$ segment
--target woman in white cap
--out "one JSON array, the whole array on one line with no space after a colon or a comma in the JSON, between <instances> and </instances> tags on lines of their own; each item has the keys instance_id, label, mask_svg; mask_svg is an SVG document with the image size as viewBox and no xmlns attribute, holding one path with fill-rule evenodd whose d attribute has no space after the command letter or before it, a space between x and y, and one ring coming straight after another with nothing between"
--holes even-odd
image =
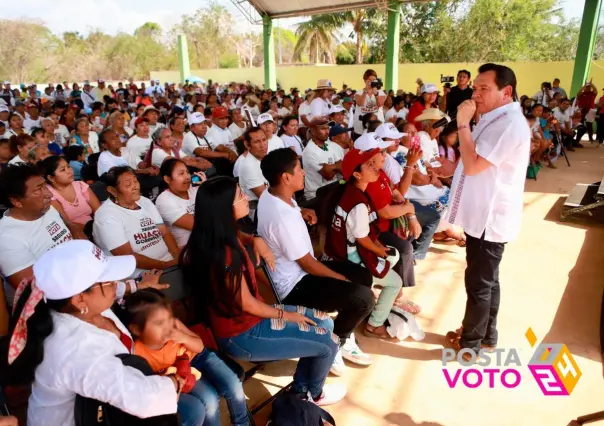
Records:
<instances>
[{"instance_id":1,"label":"woman in white cap","mask_svg":"<svg viewBox=\"0 0 604 426\"><path fill-rule=\"evenodd\" d=\"M422 84L420 91L419 99L414 102L411 106L408 113L407 118L407 122L414 123L416 118L427 108L439 108L436 101L438 96L438 88L432 83Z\"/></svg>"},{"instance_id":2,"label":"woman in white cap","mask_svg":"<svg viewBox=\"0 0 604 426\"><path fill-rule=\"evenodd\" d=\"M129 331L110 310L118 292L124 294L124 288L136 290L136 284L117 283L134 272L136 264L133 256L105 256L100 248L85 240L73 240L52 249L40 257L33 266L33 278L21 282L15 296L14 326L11 330L8 351L4 346L1 356L3 376L8 384L33 384L28 409L28 425L75 425L74 410L77 395L106 403L124 412L140 418L145 418L176 413L178 392L184 381L176 376L145 376L137 369L125 366L117 356L132 353L133 343ZM155 274L139 283L138 287L159 287Z\"/></svg>"},{"instance_id":3,"label":"woman in white cap","mask_svg":"<svg viewBox=\"0 0 604 426\"><path fill-rule=\"evenodd\" d=\"M323 79L318 81L313 99L310 105L311 107L311 120L318 119L325 119L329 120L329 112L331 105L331 98L335 91L330 80Z\"/></svg>"}]
</instances>

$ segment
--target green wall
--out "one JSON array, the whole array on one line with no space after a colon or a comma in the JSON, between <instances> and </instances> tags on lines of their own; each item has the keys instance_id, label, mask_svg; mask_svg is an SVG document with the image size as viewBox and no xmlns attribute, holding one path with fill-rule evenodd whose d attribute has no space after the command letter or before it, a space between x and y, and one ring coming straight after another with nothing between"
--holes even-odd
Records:
<instances>
[{"instance_id":1,"label":"green wall","mask_svg":"<svg viewBox=\"0 0 604 426\"><path fill-rule=\"evenodd\" d=\"M351 87L358 89L363 87L362 74L368 68L374 68L380 77L384 78L384 64L365 65L330 65L308 66L277 66L277 80L285 90L295 86L303 91L307 88L315 88L318 79L330 79L336 88L340 88L344 83ZM540 89L541 81L551 81L556 77L561 79L561 87L568 91L570 90L574 62L570 61L562 62L538 62L504 63L515 71L518 81L518 92L520 96L524 94L531 96ZM454 63L438 64L403 64L399 66L398 88L408 91L415 91L416 87L415 81L420 76L424 82L436 83L440 88L440 75L455 75L459 69L468 69L474 77L480 64L472 63ZM264 84L264 68L236 68L234 69L216 69L192 70L190 74L222 83L233 81L242 82L249 80L256 84ZM604 87L604 61L596 61L591 70L591 76L600 93ZM179 71L154 71L150 73L152 79L159 78L162 82L169 81L180 81Z\"/></svg>"}]
</instances>

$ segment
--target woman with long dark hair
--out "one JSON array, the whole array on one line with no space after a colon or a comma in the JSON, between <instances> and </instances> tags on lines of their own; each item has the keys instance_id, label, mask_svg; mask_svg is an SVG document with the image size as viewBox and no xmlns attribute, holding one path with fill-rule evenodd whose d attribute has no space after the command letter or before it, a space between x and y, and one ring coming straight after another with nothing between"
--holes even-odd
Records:
<instances>
[{"instance_id":1,"label":"woman with long dark hair","mask_svg":"<svg viewBox=\"0 0 604 426\"><path fill-rule=\"evenodd\" d=\"M435 84L428 83L421 85L419 98L411 105L409 112L407 116L407 122L415 123L415 118L422 114L425 109L430 108L438 108L437 98L438 96L438 90Z\"/></svg>"},{"instance_id":2,"label":"woman with long dark hair","mask_svg":"<svg viewBox=\"0 0 604 426\"><path fill-rule=\"evenodd\" d=\"M232 357L248 361L263 361L296 358L300 358L294 378L293 391L322 405L332 404L342 399L346 392L344 387L324 384L338 349L338 338L332 333L333 322L326 313L298 306L267 305L260 296L254 272L255 267L242 244L253 244L270 266L274 267L273 255L260 237L253 238L238 231L237 220L249 215L249 205L246 197L233 178L220 177L209 180L200 186L196 199L194 226L187 244L182 254L180 263L195 301L197 310L208 319L220 346Z\"/></svg>"},{"instance_id":3,"label":"woman with long dark hair","mask_svg":"<svg viewBox=\"0 0 604 426\"><path fill-rule=\"evenodd\" d=\"M28 425L56 425L75 426L76 396L80 396L108 404L126 413L142 418L176 413L178 393L185 381L178 376L146 376L135 369L124 365L118 357L132 353L133 345L131 336L127 329L111 311L120 284L129 294L130 286L117 282L129 276L136 269L134 256L105 256L99 248L86 240L72 240L64 243L43 254L33 265L33 278L20 283L15 298L16 302L8 339L3 340L0 350L1 385L33 385L28 408ZM138 288L150 287L157 288L158 275L139 283Z\"/></svg>"}]
</instances>

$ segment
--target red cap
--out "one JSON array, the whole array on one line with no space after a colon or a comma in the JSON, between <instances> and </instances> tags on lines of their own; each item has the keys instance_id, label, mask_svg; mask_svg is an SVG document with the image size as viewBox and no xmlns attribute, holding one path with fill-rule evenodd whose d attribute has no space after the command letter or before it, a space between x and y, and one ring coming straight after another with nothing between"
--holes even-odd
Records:
<instances>
[{"instance_id":1,"label":"red cap","mask_svg":"<svg viewBox=\"0 0 604 426\"><path fill-rule=\"evenodd\" d=\"M218 119L230 116L229 115L228 110L224 107L215 107L212 112L212 118L217 119Z\"/></svg>"},{"instance_id":2,"label":"red cap","mask_svg":"<svg viewBox=\"0 0 604 426\"><path fill-rule=\"evenodd\" d=\"M351 149L344 157L342 164L342 174L345 180L349 180L356 168L361 165L368 161L375 155L380 152L380 148L376 148L371 150L362 152L362 151L355 149Z\"/></svg>"}]
</instances>

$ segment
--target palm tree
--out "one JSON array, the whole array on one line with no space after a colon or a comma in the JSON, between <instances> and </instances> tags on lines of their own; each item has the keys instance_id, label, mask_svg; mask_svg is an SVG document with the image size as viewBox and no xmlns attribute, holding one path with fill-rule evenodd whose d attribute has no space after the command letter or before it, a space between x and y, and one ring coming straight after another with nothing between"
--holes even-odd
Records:
<instances>
[{"instance_id":1,"label":"palm tree","mask_svg":"<svg viewBox=\"0 0 604 426\"><path fill-rule=\"evenodd\" d=\"M293 61L301 61L303 53L308 52L310 58L314 58L316 64L322 62L331 63L335 63L334 46L337 39L334 33L335 29L333 25L327 24L321 19L316 19L327 15L318 15L312 17L309 21L303 22L298 25L296 31L297 41L294 50Z\"/></svg>"},{"instance_id":2,"label":"palm tree","mask_svg":"<svg viewBox=\"0 0 604 426\"><path fill-rule=\"evenodd\" d=\"M333 30L338 29L342 29L346 24L350 24L353 29L349 36L352 40L353 36L356 40L356 64L363 64L363 56L364 35L370 27L374 18L379 12L375 9L358 9L358 10L336 13L325 15L316 15L304 24L312 22L314 26L325 26Z\"/></svg>"}]
</instances>

